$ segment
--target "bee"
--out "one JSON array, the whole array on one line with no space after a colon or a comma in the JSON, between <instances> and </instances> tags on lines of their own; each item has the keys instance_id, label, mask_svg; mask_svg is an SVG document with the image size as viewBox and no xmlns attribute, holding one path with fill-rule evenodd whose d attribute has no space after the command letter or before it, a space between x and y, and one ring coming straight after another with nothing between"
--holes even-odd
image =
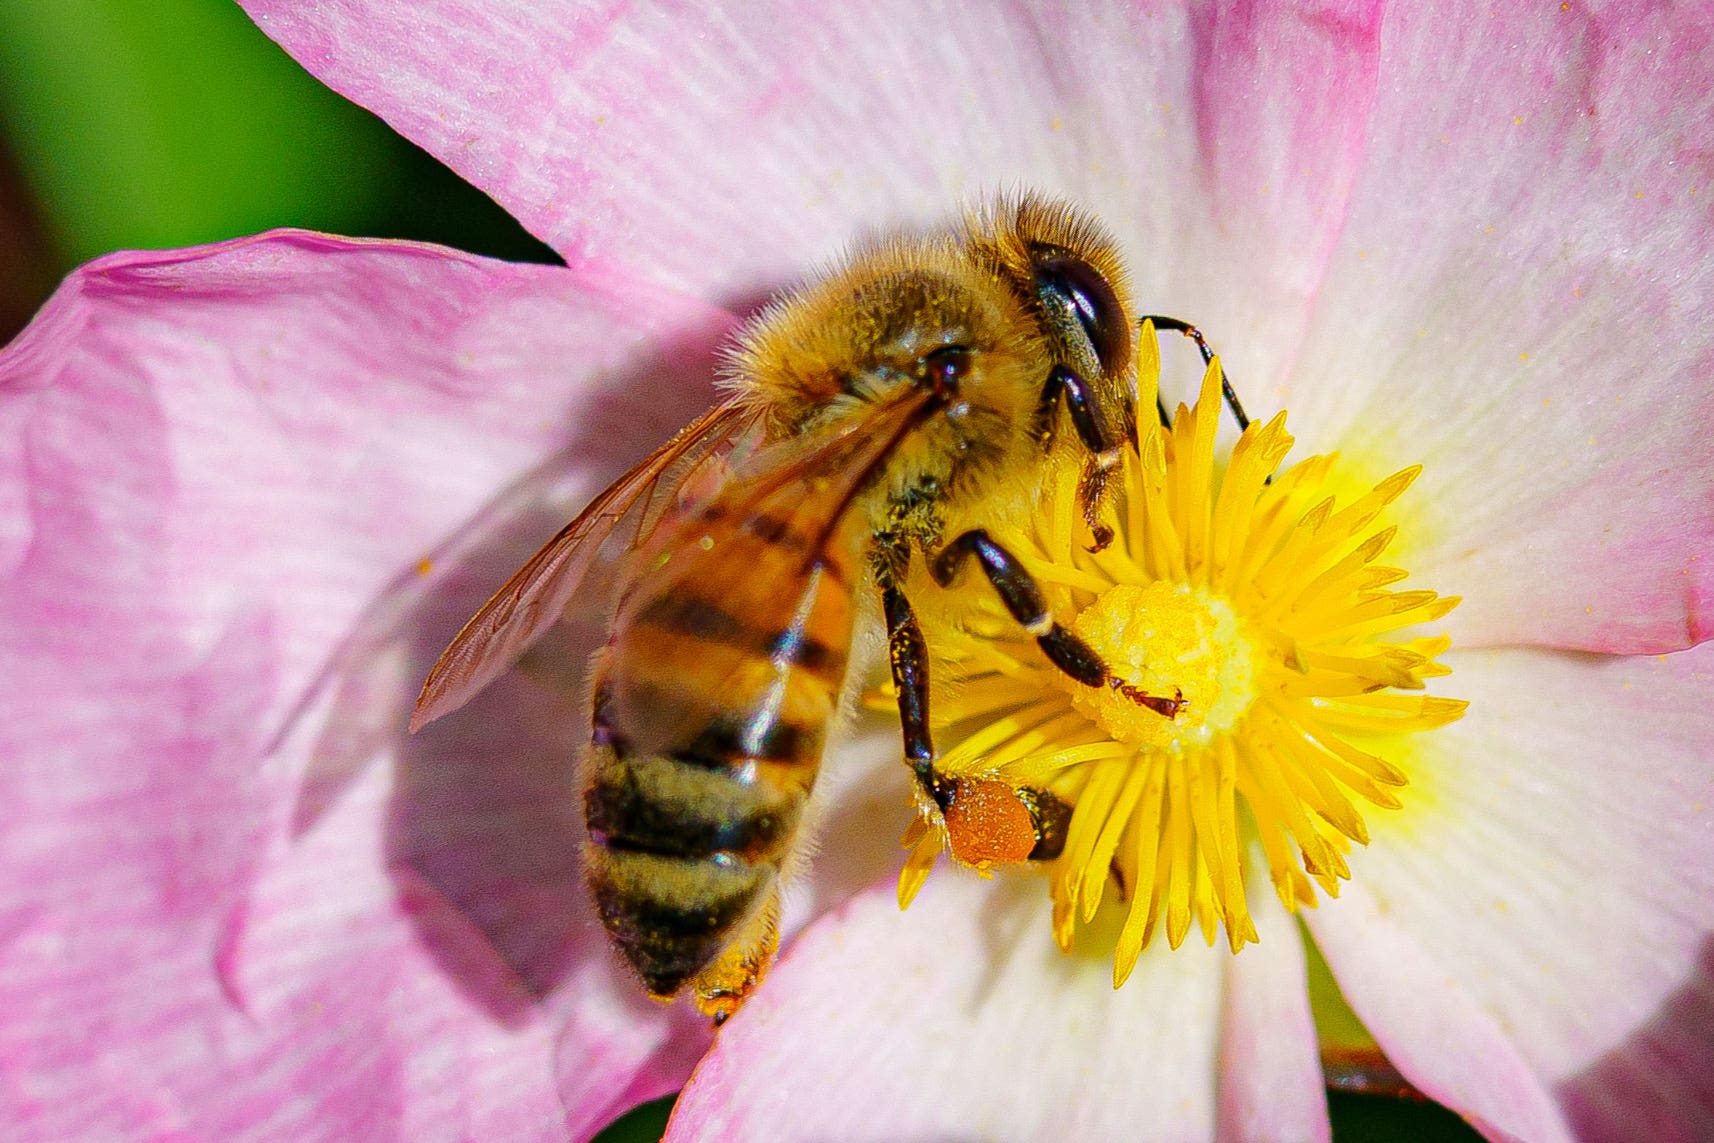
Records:
<instances>
[{"instance_id":1,"label":"bee","mask_svg":"<svg viewBox=\"0 0 1714 1143\"><path fill-rule=\"evenodd\" d=\"M1096 652L1054 619L1030 574L989 532L1034 508L1044 464L1080 464L1078 499L1095 549L1113 538L1102 516L1109 476L1136 439L1135 319L1115 244L1091 217L1066 204L1026 194L992 201L946 231L883 241L771 304L736 337L723 400L602 492L493 596L447 647L422 687L412 729L461 706L558 620L606 546L620 544L617 602L607 642L591 666L591 727L583 770L588 890L612 942L649 992L662 1000L684 991L720 1023L758 984L777 945L780 891L831 728L847 696L855 633L879 597L907 762L922 813L938 817L960 859L975 864L1056 857L1070 810L1050 793L940 775L929 730L928 651L904 583L918 556L940 588L953 588L972 564L1053 664L1083 685L1115 689L1171 718L1175 702L1114 678Z\"/></svg>"}]
</instances>

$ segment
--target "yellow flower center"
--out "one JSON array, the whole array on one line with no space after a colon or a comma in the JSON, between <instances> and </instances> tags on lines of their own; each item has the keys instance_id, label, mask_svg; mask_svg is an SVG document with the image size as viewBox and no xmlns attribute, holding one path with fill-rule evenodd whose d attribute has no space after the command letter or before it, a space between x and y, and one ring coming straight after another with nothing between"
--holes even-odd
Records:
<instances>
[{"instance_id":1,"label":"yellow flower center","mask_svg":"<svg viewBox=\"0 0 1714 1143\"><path fill-rule=\"evenodd\" d=\"M1195 923L1210 944L1223 927L1233 952L1258 938L1247 905L1246 856L1254 850L1265 861L1275 893L1288 909L1316 904L1315 885L1334 896L1349 871L1343 854L1370 837L1358 804L1396 811L1407 775L1393 762L1402 737L1455 721L1467 704L1424 694L1425 680L1448 673L1435 661L1451 644L1444 636L1382 637L1441 618L1458 602L1426 590L1394 590L1406 572L1376 563L1397 531L1380 520L1420 470L1408 467L1341 505L1336 456L1317 456L1276 472L1292 444L1281 415L1244 431L1223 466L1216 463L1215 432L1220 410L1220 364L1211 363L1194 408L1180 407L1170 429L1153 424L1160 363L1152 331L1145 327L1139 371L1139 438L1108 509L1116 538L1098 552L1075 501L1079 473L1070 466L1052 476L1043 506L1023 527L994 533L1042 586L1055 615L1103 658L1114 685L1092 688L1066 678L987 594L966 588L943 617L926 608L921 620L933 660L933 726L941 770L1001 809L1006 798L1037 808L1046 794L1072 808L1062 851L1049 864L1055 938L1066 950L1105 900L1125 907L1115 950L1115 985L1122 983L1162 922L1175 949ZM907 904L945 848L983 868L1002 862L928 805L905 839L913 851L900 878L900 903Z\"/></svg>"},{"instance_id":2,"label":"yellow flower center","mask_svg":"<svg viewBox=\"0 0 1714 1143\"><path fill-rule=\"evenodd\" d=\"M1177 752L1208 747L1216 736L1231 733L1257 696L1260 653L1231 604L1221 596L1186 584L1155 580L1145 585L1119 584L1107 589L1077 615L1071 629L1101 655L1109 670L1129 687L1178 706L1172 717L1118 690L1086 687L1066 677L1062 682L1074 705L1118 743Z\"/></svg>"}]
</instances>

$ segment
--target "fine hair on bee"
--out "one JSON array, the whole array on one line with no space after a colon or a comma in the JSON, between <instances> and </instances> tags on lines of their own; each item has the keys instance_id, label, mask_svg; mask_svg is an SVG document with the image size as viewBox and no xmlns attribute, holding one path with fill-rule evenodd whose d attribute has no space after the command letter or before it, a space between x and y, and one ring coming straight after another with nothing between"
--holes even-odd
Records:
<instances>
[{"instance_id":1,"label":"fine hair on bee","mask_svg":"<svg viewBox=\"0 0 1714 1143\"><path fill-rule=\"evenodd\" d=\"M1052 858L1063 844L1070 809L1050 792L941 774L929 727L929 653L907 585L917 559L940 590L992 593L1053 665L1083 686L1108 688L1171 720L1183 698L1150 692L1112 673L1094 650L1055 619L1031 573L993 536L1035 509L1046 465L1078 465L1077 503L1094 551L1114 538L1105 516L1110 479L1136 441L1136 317L1115 243L1091 216L1061 201L1021 194L992 198L946 231L879 241L768 305L735 339L723 400L603 491L490 599L447 648L423 685L412 729L461 706L558 620L604 551L619 547L616 601L608 639L590 671L591 719L584 765L585 867L591 898L613 943L649 992L663 998L687 991L718 1023L738 1008L763 974L777 945L782 874L796 851L828 735L850 684L854 633L864 613L882 616L904 752L921 813L947 831L955 857L972 864ZM1183 332L1207 350L1195 327L1158 317L1154 326Z\"/></svg>"}]
</instances>

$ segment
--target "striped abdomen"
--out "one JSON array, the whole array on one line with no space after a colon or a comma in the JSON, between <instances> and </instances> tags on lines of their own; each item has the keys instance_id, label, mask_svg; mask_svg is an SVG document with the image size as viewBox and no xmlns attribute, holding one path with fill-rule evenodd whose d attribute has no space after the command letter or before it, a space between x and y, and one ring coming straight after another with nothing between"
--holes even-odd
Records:
<instances>
[{"instance_id":1,"label":"striped abdomen","mask_svg":"<svg viewBox=\"0 0 1714 1143\"><path fill-rule=\"evenodd\" d=\"M708 967L736 937L740 924L772 904L780 870L812 787L844 678L852 628L852 556L844 540L825 546L791 516L759 516L727 522L713 506L698 521L707 529L636 582L620 609L608 648L596 668L593 732L586 793L588 879L598 912L618 947L654 994L671 995Z\"/></svg>"}]
</instances>

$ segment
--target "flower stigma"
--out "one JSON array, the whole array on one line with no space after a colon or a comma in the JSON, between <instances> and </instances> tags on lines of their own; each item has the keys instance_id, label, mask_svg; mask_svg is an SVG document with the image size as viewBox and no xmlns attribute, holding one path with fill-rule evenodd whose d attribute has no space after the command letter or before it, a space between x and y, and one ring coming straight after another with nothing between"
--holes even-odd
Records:
<instances>
[{"instance_id":1,"label":"flower stigma","mask_svg":"<svg viewBox=\"0 0 1714 1143\"><path fill-rule=\"evenodd\" d=\"M1364 812L1399 809L1407 775L1395 762L1404 737L1458 720L1467 703L1424 694L1425 680L1449 673L1438 661L1450 639L1404 631L1445 617L1459 600L1396 586L1407 573L1377 562L1398 531L1381 517L1421 471L1406 467L1343 504L1334 489L1351 486L1335 455L1315 456L1277 472L1292 444L1283 413L1243 431L1223 467L1215 460L1222 378L1218 358L1209 364L1195 406L1179 408L1170 429L1155 423L1160 357L1151 326L1144 326L1138 373L1138 448L1127 455L1106 511L1115 535L1110 545L1095 544L1076 498L1080 472L1068 463L1050 474L1040 508L1019 526L992 531L1041 585L1055 616L1103 659L1113 685L1091 688L1059 671L988 593L962 592L957 607L923 612L923 630L932 655L932 723L941 774L982 795L982 812L961 817L926 804L904 839L911 851L898 884L901 905L908 905L942 851L985 872L1020 859L965 833L1005 818L1008 798L1033 810L1048 796L1071 808L1058 855L1042 863L1049 874L1055 940L1067 952L1104 903L1124 909L1114 952L1114 987L1122 984L1161 926L1175 949L1195 924L1211 945L1222 926L1233 953L1258 938L1246 901L1246 853L1259 848L1276 894L1289 911L1317 904L1316 886L1336 897L1351 844L1368 844Z\"/></svg>"}]
</instances>

